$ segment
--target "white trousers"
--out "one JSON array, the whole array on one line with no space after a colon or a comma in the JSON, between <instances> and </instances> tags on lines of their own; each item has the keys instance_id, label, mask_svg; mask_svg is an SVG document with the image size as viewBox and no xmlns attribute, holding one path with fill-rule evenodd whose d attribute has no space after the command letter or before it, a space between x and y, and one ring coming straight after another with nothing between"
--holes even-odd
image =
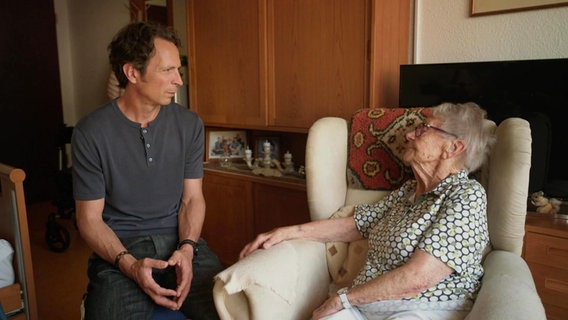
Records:
<instances>
[{"instance_id":1,"label":"white trousers","mask_svg":"<svg viewBox=\"0 0 568 320\"><path fill-rule=\"evenodd\" d=\"M356 308L351 308L349 309L344 309L336 313L320 319L321 320L463 320L468 313L468 311L432 311L416 310L412 311L390 312L383 314L374 313L372 317L367 317Z\"/></svg>"}]
</instances>

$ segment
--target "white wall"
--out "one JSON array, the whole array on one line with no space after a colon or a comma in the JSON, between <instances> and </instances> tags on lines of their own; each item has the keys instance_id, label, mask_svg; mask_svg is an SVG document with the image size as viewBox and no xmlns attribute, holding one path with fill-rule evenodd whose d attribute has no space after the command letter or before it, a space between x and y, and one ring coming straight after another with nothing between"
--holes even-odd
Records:
<instances>
[{"instance_id":1,"label":"white wall","mask_svg":"<svg viewBox=\"0 0 568 320\"><path fill-rule=\"evenodd\" d=\"M57 19L57 33L64 121L69 125L75 125L77 121L89 112L106 101L106 85L110 70L106 48L116 32L130 21L128 0L54 0L54 7Z\"/></svg>"},{"instance_id":2,"label":"white wall","mask_svg":"<svg viewBox=\"0 0 568 320\"><path fill-rule=\"evenodd\" d=\"M504 60L516 60L562 58L568 57L568 6L482 16L470 17L470 10L471 0L415 0L414 57L414 63L436 63Z\"/></svg>"}]
</instances>

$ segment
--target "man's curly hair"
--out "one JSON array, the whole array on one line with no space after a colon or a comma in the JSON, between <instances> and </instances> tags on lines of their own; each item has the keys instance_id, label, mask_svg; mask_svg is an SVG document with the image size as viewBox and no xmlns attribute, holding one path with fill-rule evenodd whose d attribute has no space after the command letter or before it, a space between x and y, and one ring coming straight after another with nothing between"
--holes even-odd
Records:
<instances>
[{"instance_id":1,"label":"man's curly hair","mask_svg":"<svg viewBox=\"0 0 568 320\"><path fill-rule=\"evenodd\" d=\"M119 83L119 87L125 88L128 82L127 78L123 71L123 66L127 63L132 63L136 69L145 74L146 68L151 57L155 54L154 39L161 38L174 44L180 49L180 40L174 30L159 24L150 22L135 22L127 25L118 32L108 46L109 56L109 61Z\"/></svg>"}]
</instances>

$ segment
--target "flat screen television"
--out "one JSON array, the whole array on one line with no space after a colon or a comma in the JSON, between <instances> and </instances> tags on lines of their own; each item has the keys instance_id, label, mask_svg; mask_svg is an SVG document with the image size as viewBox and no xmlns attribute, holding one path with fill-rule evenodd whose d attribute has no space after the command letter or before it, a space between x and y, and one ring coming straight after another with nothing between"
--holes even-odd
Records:
<instances>
[{"instance_id":1,"label":"flat screen television","mask_svg":"<svg viewBox=\"0 0 568 320\"><path fill-rule=\"evenodd\" d=\"M400 91L399 102L401 107L433 106L445 102L461 103L472 101L487 110L489 118L498 123L509 117L520 117L528 120L531 126L532 141L532 157L529 192L542 191L548 196L568 200L568 162L563 155L568 148L568 58L556 59L476 62L400 65Z\"/></svg>"}]
</instances>

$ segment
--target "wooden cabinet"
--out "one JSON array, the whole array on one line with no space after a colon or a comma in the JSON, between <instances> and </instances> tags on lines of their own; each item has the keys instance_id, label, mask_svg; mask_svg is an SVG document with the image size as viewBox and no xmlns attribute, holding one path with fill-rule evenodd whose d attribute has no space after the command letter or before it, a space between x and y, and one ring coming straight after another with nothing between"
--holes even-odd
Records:
<instances>
[{"instance_id":1,"label":"wooden cabinet","mask_svg":"<svg viewBox=\"0 0 568 320\"><path fill-rule=\"evenodd\" d=\"M410 1L362 0L286 0L220 0L194 1L188 2L188 30L191 108L200 114L206 125L257 129L262 128L281 131L305 132L316 119L326 116L348 117L357 109L370 106L397 106L398 100L399 64L408 62Z\"/></svg>"},{"instance_id":2,"label":"wooden cabinet","mask_svg":"<svg viewBox=\"0 0 568 320\"><path fill-rule=\"evenodd\" d=\"M259 233L268 231L280 226L306 222L310 220L304 183L300 179L272 178L251 175L252 173L242 172L219 168L206 168L203 183L203 191L207 205L206 216L202 235L209 245L219 256L226 267L237 261L241 249Z\"/></svg>"},{"instance_id":3,"label":"wooden cabinet","mask_svg":"<svg viewBox=\"0 0 568 320\"><path fill-rule=\"evenodd\" d=\"M230 126L246 128L265 125L266 107L263 101L266 90L262 88L266 66L264 62L266 40L261 37L265 28L261 13L265 8L265 3L257 0L209 0L205 1L188 1L188 32L190 80L190 108L199 113L206 125Z\"/></svg>"},{"instance_id":4,"label":"wooden cabinet","mask_svg":"<svg viewBox=\"0 0 568 320\"><path fill-rule=\"evenodd\" d=\"M254 217L255 233L259 233L269 231L276 227L280 226L296 224L307 222L310 220L306 193L304 185L282 187L279 185L272 185L264 183L255 183L253 188L254 208Z\"/></svg>"},{"instance_id":5,"label":"wooden cabinet","mask_svg":"<svg viewBox=\"0 0 568 320\"><path fill-rule=\"evenodd\" d=\"M267 12L269 42L268 49L269 117L268 126L309 128L314 120L326 116L336 116L349 117L353 111L369 104L369 74L370 14L369 1L363 0L335 1L321 0L277 1L268 1L269 6Z\"/></svg>"},{"instance_id":6,"label":"wooden cabinet","mask_svg":"<svg viewBox=\"0 0 568 320\"><path fill-rule=\"evenodd\" d=\"M252 191L252 182L245 179L233 178L228 177L212 172L206 171L203 183L203 190L206 202L206 216L203 228L202 235L209 245L219 256L225 265L231 264L238 259L238 254L245 244L251 240L254 234L252 209L253 210L251 193Z\"/></svg>"},{"instance_id":7,"label":"wooden cabinet","mask_svg":"<svg viewBox=\"0 0 568 320\"><path fill-rule=\"evenodd\" d=\"M567 319L568 307L566 303L568 300L568 222L567 218L560 218L557 216L531 213L527 213L526 228L524 251L523 255L528 264L536 284L537 290L545 308L548 319Z\"/></svg>"}]
</instances>

